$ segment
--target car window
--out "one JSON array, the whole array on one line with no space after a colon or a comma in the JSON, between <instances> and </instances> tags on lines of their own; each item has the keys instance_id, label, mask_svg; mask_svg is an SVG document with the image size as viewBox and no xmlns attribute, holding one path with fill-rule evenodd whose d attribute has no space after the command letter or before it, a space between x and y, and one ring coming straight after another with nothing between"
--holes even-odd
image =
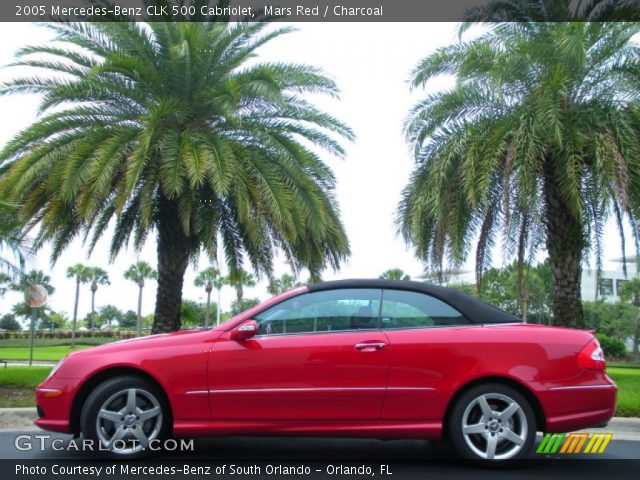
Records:
<instances>
[{"instance_id":1,"label":"car window","mask_svg":"<svg viewBox=\"0 0 640 480\"><path fill-rule=\"evenodd\" d=\"M422 293L416 292L385 289L383 293L383 301L381 317L383 329L411 328L430 327L454 325L465 325L471 322L458 311L446 303L434 297Z\"/></svg>"},{"instance_id":2,"label":"car window","mask_svg":"<svg viewBox=\"0 0 640 480\"><path fill-rule=\"evenodd\" d=\"M340 289L307 293L288 299L254 316L259 326L258 334L264 335L277 334L287 334L372 329L377 328L381 294L381 289Z\"/></svg>"}]
</instances>

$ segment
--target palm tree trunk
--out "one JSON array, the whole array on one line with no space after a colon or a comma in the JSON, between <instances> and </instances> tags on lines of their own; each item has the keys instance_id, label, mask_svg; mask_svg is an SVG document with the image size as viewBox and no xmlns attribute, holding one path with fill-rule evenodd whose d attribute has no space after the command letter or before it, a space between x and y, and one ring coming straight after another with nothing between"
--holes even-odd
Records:
<instances>
[{"instance_id":1,"label":"palm tree trunk","mask_svg":"<svg viewBox=\"0 0 640 480\"><path fill-rule=\"evenodd\" d=\"M159 202L158 243L158 286L156 300L156 305L152 333L156 333L176 331L180 329L181 321L180 317L184 276L188 265L189 253L189 238L183 231L179 221L177 204L174 200L170 200L163 196Z\"/></svg>"},{"instance_id":2,"label":"palm tree trunk","mask_svg":"<svg viewBox=\"0 0 640 480\"><path fill-rule=\"evenodd\" d=\"M92 290L91 311L90 324L90 335L93 336L93 332L95 317L95 296L96 290Z\"/></svg>"},{"instance_id":3,"label":"palm tree trunk","mask_svg":"<svg viewBox=\"0 0 640 480\"><path fill-rule=\"evenodd\" d=\"M207 291L207 302L205 314L205 327L208 327L209 325L210 309L210 302L211 292L209 291Z\"/></svg>"},{"instance_id":4,"label":"palm tree trunk","mask_svg":"<svg viewBox=\"0 0 640 480\"><path fill-rule=\"evenodd\" d=\"M216 326L220 325L221 309L221 290L219 287L217 290L217 302L216 321Z\"/></svg>"},{"instance_id":5,"label":"palm tree trunk","mask_svg":"<svg viewBox=\"0 0 640 480\"><path fill-rule=\"evenodd\" d=\"M77 318L79 301L80 285L80 279L81 278L77 277L76 282L76 287L74 307L74 311L72 324L71 341L71 348L75 348L75 342L77 323Z\"/></svg>"},{"instance_id":6,"label":"palm tree trunk","mask_svg":"<svg viewBox=\"0 0 640 480\"><path fill-rule=\"evenodd\" d=\"M136 336L139 337L141 336L141 313L142 299L143 287L139 285L139 293L137 311L136 332Z\"/></svg>"},{"instance_id":7,"label":"palm tree trunk","mask_svg":"<svg viewBox=\"0 0 640 480\"><path fill-rule=\"evenodd\" d=\"M584 325L581 298L581 262L584 245L584 238L580 223L561 194L561 189L558 181L559 177L554 167L553 159L548 157L544 165L544 197L546 210L547 244L553 283L553 324L583 329Z\"/></svg>"},{"instance_id":8,"label":"palm tree trunk","mask_svg":"<svg viewBox=\"0 0 640 480\"><path fill-rule=\"evenodd\" d=\"M241 312L242 310L243 288L243 287L241 283L239 283L236 287L237 300L237 304L238 312Z\"/></svg>"}]
</instances>

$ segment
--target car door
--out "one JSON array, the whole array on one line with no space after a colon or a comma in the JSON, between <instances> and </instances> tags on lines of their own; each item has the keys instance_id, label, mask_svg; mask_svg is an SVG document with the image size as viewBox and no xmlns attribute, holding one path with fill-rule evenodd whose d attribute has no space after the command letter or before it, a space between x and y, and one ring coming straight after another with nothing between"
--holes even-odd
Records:
<instances>
[{"instance_id":1,"label":"car door","mask_svg":"<svg viewBox=\"0 0 640 480\"><path fill-rule=\"evenodd\" d=\"M390 372L382 418L389 420L441 420L448 402L452 384L472 374L473 354L465 345L464 335L460 335L462 329L483 328L471 323L464 315L444 301L421 292L384 289L381 313L381 326L390 344Z\"/></svg>"},{"instance_id":2,"label":"car door","mask_svg":"<svg viewBox=\"0 0 640 480\"><path fill-rule=\"evenodd\" d=\"M379 327L381 289L360 289L354 288L310 292L288 299L265 310L254 316L259 326L258 335L245 340L235 342L228 331L216 341L211 349L208 375L210 403L213 420L334 420L343 419L362 420L379 418L384 398L389 364L389 351L386 337Z\"/></svg>"}]
</instances>

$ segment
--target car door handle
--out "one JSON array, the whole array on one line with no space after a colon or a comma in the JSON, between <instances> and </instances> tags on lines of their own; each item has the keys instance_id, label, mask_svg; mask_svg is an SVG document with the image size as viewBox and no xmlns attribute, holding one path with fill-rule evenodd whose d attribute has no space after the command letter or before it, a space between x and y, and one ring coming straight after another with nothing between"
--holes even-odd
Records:
<instances>
[{"instance_id":1,"label":"car door handle","mask_svg":"<svg viewBox=\"0 0 640 480\"><path fill-rule=\"evenodd\" d=\"M365 342L361 343L357 343L354 348L359 351L374 351L383 349L386 345L386 343L382 342Z\"/></svg>"}]
</instances>

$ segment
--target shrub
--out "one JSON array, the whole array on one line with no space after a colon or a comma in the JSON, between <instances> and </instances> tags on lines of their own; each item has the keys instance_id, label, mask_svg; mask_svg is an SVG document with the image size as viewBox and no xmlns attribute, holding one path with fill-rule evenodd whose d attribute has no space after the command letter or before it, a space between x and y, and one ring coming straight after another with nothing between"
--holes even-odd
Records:
<instances>
[{"instance_id":1,"label":"shrub","mask_svg":"<svg viewBox=\"0 0 640 480\"><path fill-rule=\"evenodd\" d=\"M604 352L607 357L624 357L626 354L626 348L624 344L621 340L602 334L597 334L596 336Z\"/></svg>"}]
</instances>

